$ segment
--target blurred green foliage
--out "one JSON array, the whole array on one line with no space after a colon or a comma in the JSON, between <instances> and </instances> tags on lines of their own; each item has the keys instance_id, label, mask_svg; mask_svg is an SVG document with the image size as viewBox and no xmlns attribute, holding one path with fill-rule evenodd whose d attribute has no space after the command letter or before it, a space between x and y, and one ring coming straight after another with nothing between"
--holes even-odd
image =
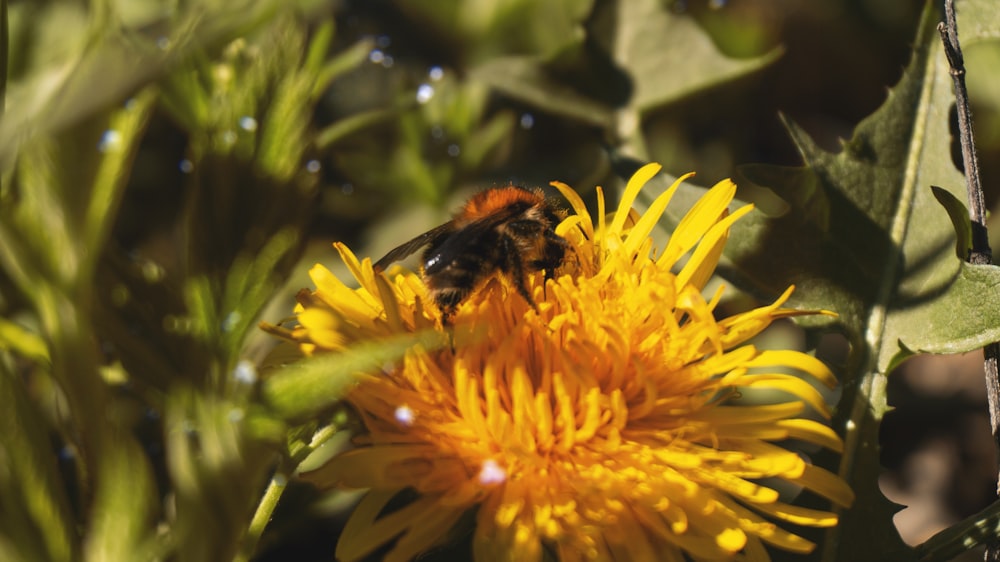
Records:
<instances>
[{"instance_id":1,"label":"blurred green foliage","mask_svg":"<svg viewBox=\"0 0 1000 562\"><path fill-rule=\"evenodd\" d=\"M397 358L410 342L405 339L317 362L297 362L262 373L262 358L274 342L255 325L287 316L293 291L305 285L302 255L317 252L331 262L330 239L385 248L429 225L415 223L448 210L456 192L508 181L540 185L557 178L586 190L599 183L612 188L640 162L659 160L674 174L696 169L712 184L744 163L798 164L798 149L819 162L838 136L849 136L854 121L875 110L907 59L921 2L715 2L596 0L329 1L3 0L4 111L0 131L0 560L127 560L330 559L336 531L329 514L287 484L301 462L351 419L336 405L353 372ZM988 183L1000 144L996 75L985 71L1000 52L996 41L983 40L970 49L970 77ZM761 192L771 189L819 224L825 216L807 197L817 178L758 168ZM777 116L780 109L813 134L817 147L799 133L791 143ZM322 544L311 550L310 524L321 524ZM758 237L736 249L759 249Z\"/></svg>"}]
</instances>

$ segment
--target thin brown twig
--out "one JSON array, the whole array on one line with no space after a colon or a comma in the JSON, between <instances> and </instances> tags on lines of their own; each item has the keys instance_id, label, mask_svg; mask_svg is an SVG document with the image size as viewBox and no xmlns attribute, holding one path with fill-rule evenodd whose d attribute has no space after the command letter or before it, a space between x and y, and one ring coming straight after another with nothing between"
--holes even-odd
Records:
<instances>
[{"instance_id":1,"label":"thin brown twig","mask_svg":"<svg viewBox=\"0 0 1000 562\"><path fill-rule=\"evenodd\" d=\"M972 247L967 260L973 264L992 264L992 257L986 225L986 210L976 154L965 77L965 67L958 36L954 0L945 0L945 21L938 25L954 84L961 147L963 156L963 163L967 184L970 217L972 225ZM998 373L998 357L1000 353L1000 345L993 343L984 347L984 365L992 434L998 451L1000 451L1000 377ZM1000 562L1000 537L995 537L987 545L984 559L988 562ZM1000 493L1000 472L998 472L998 493Z\"/></svg>"}]
</instances>

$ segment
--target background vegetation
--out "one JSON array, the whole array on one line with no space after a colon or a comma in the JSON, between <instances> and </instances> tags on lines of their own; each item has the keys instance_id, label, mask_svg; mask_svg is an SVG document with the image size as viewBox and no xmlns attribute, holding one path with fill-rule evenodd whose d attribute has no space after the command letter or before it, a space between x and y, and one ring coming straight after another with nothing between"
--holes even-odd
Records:
<instances>
[{"instance_id":1,"label":"background vegetation","mask_svg":"<svg viewBox=\"0 0 1000 562\"><path fill-rule=\"evenodd\" d=\"M848 454L841 468L860 498L840 529L815 556L831 560L949 558L997 526L993 508L915 551L903 545L892 524L893 507L879 489L879 443L883 452L883 489L892 499L921 507L898 516L904 538L914 544L992 503L996 471L977 360L909 362L886 380L905 350L959 353L999 338L995 270L961 266L950 221L929 190L933 182L965 198L951 125L950 87L933 27L939 17L918 0L545 0L339 0L90 0L0 0L3 9L4 110L0 131L0 560L330 560L347 497L322 498L288 481L309 453L351 420L335 406L340 374L395 356L406 342L393 342L330 361L269 371L264 359L275 343L256 323L288 316L294 291L309 285L304 269L316 261L336 266L331 240L347 241L359 255L377 255L441 220L472 189L511 181L540 186L558 178L586 193L598 184L613 190L641 163L658 160L674 176L695 169L701 186L731 175L762 212L735 231L724 274L754 297L796 282L799 306L830 308L842 314L835 326L810 326L806 341L840 369L845 384L835 424L847 434ZM958 2L985 185L996 188L1000 170L1000 11L987 0ZM440 559L469 551L460 544Z\"/></svg>"}]
</instances>

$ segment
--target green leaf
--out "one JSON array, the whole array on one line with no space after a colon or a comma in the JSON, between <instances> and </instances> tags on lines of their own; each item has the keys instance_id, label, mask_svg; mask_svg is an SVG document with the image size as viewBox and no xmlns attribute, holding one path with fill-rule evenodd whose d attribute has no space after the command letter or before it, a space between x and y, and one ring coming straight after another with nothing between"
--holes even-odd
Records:
<instances>
[{"instance_id":1,"label":"green leaf","mask_svg":"<svg viewBox=\"0 0 1000 562\"><path fill-rule=\"evenodd\" d=\"M436 331L424 334L408 335L357 345L351 349L340 353L332 353L306 358L281 368L268 377L263 386L264 401L280 416L286 419L305 419L337 403L351 387L357 383L359 376L376 374L383 366L399 360L413 345L422 345L429 349L447 345Z\"/></svg>"},{"instance_id":2,"label":"green leaf","mask_svg":"<svg viewBox=\"0 0 1000 562\"><path fill-rule=\"evenodd\" d=\"M168 396L164 414L164 424L167 468L176 506L173 516L169 518L169 541L176 551L175 559L195 562L210 562L233 559L239 548L247 523L251 518L268 476L277 460L277 446L252 438L253 417L246 404L177 385Z\"/></svg>"},{"instance_id":3,"label":"green leaf","mask_svg":"<svg viewBox=\"0 0 1000 562\"><path fill-rule=\"evenodd\" d=\"M94 116L56 138L37 138L23 150L9 190L19 195L0 208L0 260L27 296L36 295L40 283L54 283L62 291L75 292L85 290L110 232L133 160L152 107L153 95L149 90L138 94L125 107Z\"/></svg>"},{"instance_id":4,"label":"green leaf","mask_svg":"<svg viewBox=\"0 0 1000 562\"><path fill-rule=\"evenodd\" d=\"M657 0L620 0L615 2L614 29L606 48L616 63L627 72L633 82L634 91L628 105L628 111L640 114L760 69L776 60L782 53L782 49L775 49L762 56L745 59L734 59L723 54L693 17L672 13L664 3Z\"/></svg>"},{"instance_id":5,"label":"green leaf","mask_svg":"<svg viewBox=\"0 0 1000 562\"><path fill-rule=\"evenodd\" d=\"M60 476L43 415L29 395L22 379L9 370L5 356L0 362L0 470L0 547L0 559L30 561L37 560L68 561L78 559L79 554L70 504Z\"/></svg>"},{"instance_id":6,"label":"green leaf","mask_svg":"<svg viewBox=\"0 0 1000 562\"><path fill-rule=\"evenodd\" d=\"M1000 271L1000 267L989 265L975 265L960 263L959 268L948 282L947 287L943 287L934 295L936 287L929 287L928 292L934 297L932 302L914 302L912 306L903 308L894 312L891 327L902 326L912 323L923 328L922 330L911 330L901 342L905 347L904 352L956 354L980 348L989 343L1000 341L1000 322L997 311L987 303L1000 302Z\"/></svg>"},{"instance_id":7,"label":"green leaf","mask_svg":"<svg viewBox=\"0 0 1000 562\"><path fill-rule=\"evenodd\" d=\"M916 547L920 562L945 562L953 560L961 554L977 546L996 539L1000 532L1000 502L994 502L990 506L958 523L943 530Z\"/></svg>"},{"instance_id":8,"label":"green leaf","mask_svg":"<svg viewBox=\"0 0 1000 562\"><path fill-rule=\"evenodd\" d=\"M956 15L963 49L983 40L1000 39L1000 4L992 0L958 0L956 7Z\"/></svg>"},{"instance_id":9,"label":"green leaf","mask_svg":"<svg viewBox=\"0 0 1000 562\"><path fill-rule=\"evenodd\" d=\"M612 110L608 105L581 92L573 85L564 82L537 57L516 56L492 59L475 67L469 74L470 79L476 80L488 85L510 97L547 112L573 119L591 125L606 128L612 124Z\"/></svg>"},{"instance_id":10,"label":"green leaf","mask_svg":"<svg viewBox=\"0 0 1000 562\"><path fill-rule=\"evenodd\" d=\"M852 137L836 155L822 150L797 126L789 122L789 129L807 166L792 170L761 166L743 168L742 173L751 183L771 189L790 206L784 214L769 216L760 211L737 223L726 251L737 273L774 295L790 283L796 283L794 305L806 308L824 308L838 311L839 321L856 345L871 347L877 372L883 372L898 349L897 344L926 330L928 326L899 323L895 315L927 302L929 297L938 295L957 277L961 264L953 252L955 233L947 214L934 198L930 185L943 185L954 197L964 201L964 180L951 161L948 115L952 102L951 82L934 27L938 19L930 10L925 15L914 58L882 107L859 124Z\"/></svg>"},{"instance_id":11,"label":"green leaf","mask_svg":"<svg viewBox=\"0 0 1000 562\"><path fill-rule=\"evenodd\" d=\"M101 13L87 22L87 36L79 47L67 52L61 58L33 71L21 81L9 84L6 116L0 124L0 167L7 167L25 141L37 135L59 131L124 99L127 95L158 78L171 64L203 49L215 48L267 20L279 8L287 8L289 3L276 0L242 0L238 2L225 2L221 0L205 0L170 19L165 16L156 21L142 21L130 27L113 11ZM314 0L298 0L297 4L309 6ZM151 28L159 29L160 33L148 33Z\"/></svg>"},{"instance_id":12,"label":"green leaf","mask_svg":"<svg viewBox=\"0 0 1000 562\"><path fill-rule=\"evenodd\" d=\"M592 9L595 0L551 0L544 2L529 0L479 0L475 2L427 2L420 0L397 0L393 3L403 13L414 20L434 41L449 44L454 52L476 63L491 57L518 54L537 55L547 59L581 38L581 25Z\"/></svg>"},{"instance_id":13,"label":"green leaf","mask_svg":"<svg viewBox=\"0 0 1000 562\"><path fill-rule=\"evenodd\" d=\"M605 47L616 64L623 69L633 84L633 92L627 104L617 109L614 116L614 137L625 153L642 158L649 158L642 126L644 117L654 110L761 69L779 57L782 49L775 49L762 56L745 59L735 59L724 55L692 17L672 13L665 4L656 0L618 0L609 19L614 24L602 34L598 23L598 37L604 35Z\"/></svg>"},{"instance_id":14,"label":"green leaf","mask_svg":"<svg viewBox=\"0 0 1000 562\"><path fill-rule=\"evenodd\" d=\"M887 369L914 351L961 351L975 349L995 339L1000 313L996 308L974 310L974 306L987 300L1000 280L1000 268L971 268L954 256L955 232L947 213L935 199L930 185L942 185L955 199L965 200L965 181L951 160L949 115L953 102L952 83L936 27L940 18L929 1L916 38L913 57L900 80L877 111L859 123L851 137L837 154L820 149L804 131L790 121L787 125L806 165L792 170L761 166L743 168L744 179L777 193L787 208L755 213L736 223L726 251L735 275L773 296L792 283L797 287L791 303L795 307L832 310L840 314L836 322L853 349L835 422L845 434L845 449L839 473L851 484L858 498L856 505L842 515L841 524L827 535L825 559L854 560L870 558L872 552L893 560L914 558L911 551L900 540L891 521L896 508L878 490L878 425L888 408L885 391ZM989 17L965 6L966 22Z\"/></svg>"},{"instance_id":15,"label":"green leaf","mask_svg":"<svg viewBox=\"0 0 1000 562\"><path fill-rule=\"evenodd\" d=\"M283 278L276 273L284 271L282 265L301 243L299 230L288 227L276 233L252 259L243 256L234 263L229 273L220 308L227 314L220 325L223 333L224 349L232 358L239 352L241 343L245 341L248 331L255 327L255 320L278 288L282 286Z\"/></svg>"},{"instance_id":16,"label":"green leaf","mask_svg":"<svg viewBox=\"0 0 1000 562\"><path fill-rule=\"evenodd\" d=\"M5 100L7 93L7 82L9 74L8 70L10 63L10 39L9 28L8 5L7 0L0 0L0 100ZM6 105L0 102L0 117L2 117Z\"/></svg>"},{"instance_id":17,"label":"green leaf","mask_svg":"<svg viewBox=\"0 0 1000 562\"><path fill-rule=\"evenodd\" d=\"M374 40L368 38L360 40L351 47L329 60L319 58L321 54L324 58L327 54L319 50L321 43L321 37L311 41L309 55L304 66L304 70L316 76L316 87L312 97L316 100L334 80L357 67L367 59L374 45Z\"/></svg>"},{"instance_id":18,"label":"green leaf","mask_svg":"<svg viewBox=\"0 0 1000 562\"><path fill-rule=\"evenodd\" d=\"M322 150L327 149L341 140L351 135L396 116L396 111L388 109L376 109L361 112L339 120L328 126L318 133L316 143L317 147Z\"/></svg>"},{"instance_id":19,"label":"green leaf","mask_svg":"<svg viewBox=\"0 0 1000 562\"><path fill-rule=\"evenodd\" d=\"M963 202L950 192L937 186L930 186L935 198L945 209L951 221L957 237L955 247L956 257L963 260L968 260L973 242L973 231L968 209Z\"/></svg>"},{"instance_id":20,"label":"green leaf","mask_svg":"<svg viewBox=\"0 0 1000 562\"><path fill-rule=\"evenodd\" d=\"M605 129L616 142L626 142L641 151L641 119L648 112L760 69L777 59L782 50L776 49L762 56L744 59L735 59L724 55L692 17L671 12L668 6L656 0L619 0L598 5L589 26L593 43L566 49L557 57L547 57L536 54L498 57L483 62L471 68L470 77L488 84L508 96L545 111ZM609 84L609 77L621 73L621 84ZM626 91L616 92L615 86Z\"/></svg>"},{"instance_id":21,"label":"green leaf","mask_svg":"<svg viewBox=\"0 0 1000 562\"><path fill-rule=\"evenodd\" d=\"M90 516L91 524L86 536L85 559L94 560L154 559L162 556L164 545L158 542L154 525L158 508L151 467L140 446L126 432L120 435L114 429L99 464L99 472L96 476L96 492Z\"/></svg>"},{"instance_id":22,"label":"green leaf","mask_svg":"<svg viewBox=\"0 0 1000 562\"><path fill-rule=\"evenodd\" d=\"M19 355L43 363L50 363L49 351L43 339L36 334L30 332L14 322L0 316L0 350L10 350Z\"/></svg>"}]
</instances>

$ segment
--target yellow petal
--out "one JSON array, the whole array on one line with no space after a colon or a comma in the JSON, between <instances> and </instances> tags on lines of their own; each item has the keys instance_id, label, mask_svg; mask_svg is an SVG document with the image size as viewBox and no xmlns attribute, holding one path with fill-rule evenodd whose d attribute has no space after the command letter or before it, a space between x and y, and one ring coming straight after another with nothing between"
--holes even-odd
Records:
<instances>
[{"instance_id":1,"label":"yellow petal","mask_svg":"<svg viewBox=\"0 0 1000 562\"><path fill-rule=\"evenodd\" d=\"M830 414L829 407L824 400L822 395L813 387L799 378L787 375L775 374L756 374L742 377L739 382L740 386L755 388L766 388L785 391L802 400L807 404L813 407L817 412L828 418Z\"/></svg>"},{"instance_id":2,"label":"yellow petal","mask_svg":"<svg viewBox=\"0 0 1000 562\"><path fill-rule=\"evenodd\" d=\"M622 195L617 211L608 231L611 233L621 233L623 226L635 199L643 186L654 176L659 172L662 166L653 162L645 165L635 172L628 181Z\"/></svg>"},{"instance_id":3,"label":"yellow petal","mask_svg":"<svg viewBox=\"0 0 1000 562\"><path fill-rule=\"evenodd\" d=\"M682 269L677 278L679 285L685 285L690 284L701 289L713 273L724 246L729 227L733 222L752 210L752 206L748 205L735 211L724 219L718 222L708 229L692 256Z\"/></svg>"},{"instance_id":4,"label":"yellow petal","mask_svg":"<svg viewBox=\"0 0 1000 562\"><path fill-rule=\"evenodd\" d=\"M819 467L808 465L802 476L792 481L803 486L842 507L850 507L854 500L854 493L847 484L836 475Z\"/></svg>"},{"instance_id":5,"label":"yellow petal","mask_svg":"<svg viewBox=\"0 0 1000 562\"><path fill-rule=\"evenodd\" d=\"M794 368L809 374L830 388L834 388L837 383L837 379L830 369L820 360L808 354L792 350L767 350L762 352L754 359L748 362L748 366L755 367L772 367L781 365Z\"/></svg>"},{"instance_id":6,"label":"yellow petal","mask_svg":"<svg viewBox=\"0 0 1000 562\"><path fill-rule=\"evenodd\" d=\"M662 266L670 267L684 254L691 249L718 218L728 206L735 194L736 186L729 180L724 180L706 192L684 216L672 234L658 262Z\"/></svg>"},{"instance_id":7,"label":"yellow petal","mask_svg":"<svg viewBox=\"0 0 1000 562\"><path fill-rule=\"evenodd\" d=\"M843 443L840 437L828 426L812 420L804 419L786 419L775 422L777 426L787 430L789 438L798 439L817 444L838 453L843 453Z\"/></svg>"},{"instance_id":8,"label":"yellow petal","mask_svg":"<svg viewBox=\"0 0 1000 562\"><path fill-rule=\"evenodd\" d=\"M675 180L672 185L652 202L637 224L631 229L625 242L624 248L625 254L635 255L640 242L646 240L660 219L671 199L684 180L695 174L689 173ZM618 214L614 219L618 220Z\"/></svg>"},{"instance_id":9,"label":"yellow petal","mask_svg":"<svg viewBox=\"0 0 1000 562\"><path fill-rule=\"evenodd\" d=\"M570 187L564 183L555 181L549 183L554 187L566 198L579 221L579 225L591 240L594 235L594 230L590 215L581 197Z\"/></svg>"}]
</instances>

